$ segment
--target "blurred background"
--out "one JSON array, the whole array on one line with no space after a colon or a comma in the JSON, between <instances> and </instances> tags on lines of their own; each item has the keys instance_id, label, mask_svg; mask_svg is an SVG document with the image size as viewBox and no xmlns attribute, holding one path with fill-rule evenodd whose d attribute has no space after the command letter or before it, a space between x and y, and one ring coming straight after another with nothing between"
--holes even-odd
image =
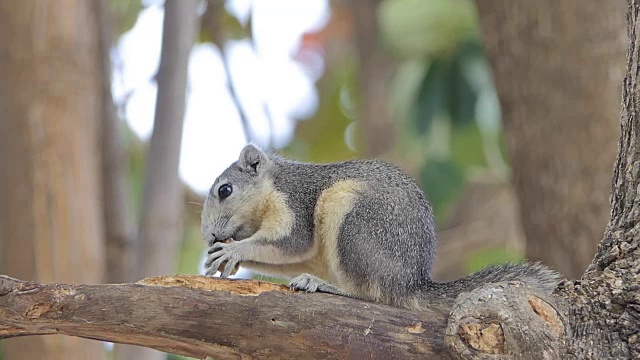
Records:
<instances>
[{"instance_id":1,"label":"blurred background","mask_svg":"<svg viewBox=\"0 0 640 360\"><path fill-rule=\"evenodd\" d=\"M152 275L202 274L205 248L199 230L202 202L216 176L234 161L247 141L301 161L328 162L375 156L394 163L420 182L435 209L439 240L434 279L451 281L492 263L527 259L544 262L569 278L579 278L592 259L608 221L611 180L619 134L619 114L626 47L625 2L580 1L444 0L112 0L0 1L0 273L24 280L66 283L127 283ZM181 358L145 349L72 338L49 336L0 341L3 359L175 359ZM260 277L241 269L237 277Z\"/></svg>"}]
</instances>

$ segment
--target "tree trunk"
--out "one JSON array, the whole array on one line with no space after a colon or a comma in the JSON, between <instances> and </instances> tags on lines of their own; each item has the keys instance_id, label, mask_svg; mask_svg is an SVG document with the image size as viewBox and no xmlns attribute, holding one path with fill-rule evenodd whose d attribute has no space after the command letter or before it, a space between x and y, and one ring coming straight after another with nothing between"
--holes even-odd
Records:
<instances>
[{"instance_id":1,"label":"tree trunk","mask_svg":"<svg viewBox=\"0 0 640 360\"><path fill-rule=\"evenodd\" d=\"M132 213L131 192L128 182L128 159L123 139L124 131L124 123L117 115L111 91L111 78L112 74L110 56L112 27L108 4L101 0L99 4L101 67L103 78L102 86L103 106L101 134L102 172L102 185L105 232L107 281L111 283L119 283L133 281L136 275L135 270L136 263L134 242L135 230L135 219Z\"/></svg>"},{"instance_id":2,"label":"tree trunk","mask_svg":"<svg viewBox=\"0 0 640 360\"><path fill-rule=\"evenodd\" d=\"M393 71L392 62L390 58L381 47L379 39L379 33L377 21L377 8L382 0L366 0L364 1L350 1L349 6L351 7L357 53L360 67L358 75L359 107L358 121L363 141L363 152L366 157L380 157L393 149L395 142L395 131L390 110L388 89Z\"/></svg>"},{"instance_id":3,"label":"tree trunk","mask_svg":"<svg viewBox=\"0 0 640 360\"><path fill-rule=\"evenodd\" d=\"M513 169L515 186L518 196L523 227L527 239L526 257L533 260L540 260L556 269L569 278L579 278L593 258L609 213L607 193L611 186L610 174L615 157L615 142L619 135L617 119L620 101L619 88L624 69L625 36L624 31L624 3L617 1L607 3L597 0L580 1L574 0L509 1L477 0L480 20L502 107L507 147Z\"/></svg>"},{"instance_id":4,"label":"tree trunk","mask_svg":"<svg viewBox=\"0 0 640 360\"><path fill-rule=\"evenodd\" d=\"M477 256L479 251L489 251L504 250L510 255L522 254L525 243L517 207L517 200L514 190L509 181L498 179L485 178L469 181L464 191L457 202L446 224L438 230L437 236L438 240L435 262L432 271L433 279L441 282L452 281L468 275L470 270L468 265L472 256Z\"/></svg>"},{"instance_id":5,"label":"tree trunk","mask_svg":"<svg viewBox=\"0 0 640 360\"><path fill-rule=\"evenodd\" d=\"M182 229L184 189L179 176L179 161L185 110L189 55L194 43L198 21L196 12L198 4L198 0L166 0L160 65L157 77L158 88L155 112L154 126L147 158L142 211L138 242L139 250L137 255L138 265L138 278L151 275L173 274L177 260L176 256L182 236ZM165 354L140 348L128 348L118 353L118 359L162 359Z\"/></svg>"},{"instance_id":6,"label":"tree trunk","mask_svg":"<svg viewBox=\"0 0 640 360\"><path fill-rule=\"evenodd\" d=\"M623 82L621 124L621 135L618 145L618 152L613 175L613 189L610 200L611 204L611 217L603 239L599 246L595 258L585 274L582 282L567 282L561 289L563 295L573 306L570 313L570 318L574 331L574 338L567 351L577 358L610 359L640 359L640 275L640 175L636 167L640 160L640 44L638 37L640 33L640 0L628 0L627 23L628 44L627 55L627 71ZM616 3L608 3L608 6L617 7Z\"/></svg>"},{"instance_id":7,"label":"tree trunk","mask_svg":"<svg viewBox=\"0 0 640 360\"><path fill-rule=\"evenodd\" d=\"M101 117L101 74L99 66L99 46L97 2L70 0L62 2L22 0L0 2L0 139L0 235L4 242L3 261L5 272L13 276L41 282L63 281L71 283L95 283L103 281L104 271L103 225L100 201L100 160L97 136L98 121ZM99 359L104 355L101 343L58 336L9 340L3 343L6 359Z\"/></svg>"},{"instance_id":8,"label":"tree trunk","mask_svg":"<svg viewBox=\"0 0 640 360\"><path fill-rule=\"evenodd\" d=\"M111 91L111 78L112 74L110 56L112 37L112 20L109 7L107 2L101 1L99 4L101 67L103 78L102 88L103 106L101 134L102 156L102 188L105 230L106 258L106 278L109 283L121 283L134 281L136 275L135 218L132 213L131 190L128 183L127 172L128 159L123 139L124 131L124 124L117 114ZM150 351L118 344L114 348L115 360L135 359L144 352Z\"/></svg>"},{"instance_id":9,"label":"tree trunk","mask_svg":"<svg viewBox=\"0 0 640 360\"><path fill-rule=\"evenodd\" d=\"M195 39L197 0L182 1L167 0L165 4L165 16L160 67L158 73L158 91L156 103L154 126L147 158L144 185L143 209L139 239L143 250L138 259L141 265L141 274L165 274L173 271L176 251L182 234L181 229L183 189L178 173L182 133L185 110L188 62L191 49Z\"/></svg>"}]
</instances>

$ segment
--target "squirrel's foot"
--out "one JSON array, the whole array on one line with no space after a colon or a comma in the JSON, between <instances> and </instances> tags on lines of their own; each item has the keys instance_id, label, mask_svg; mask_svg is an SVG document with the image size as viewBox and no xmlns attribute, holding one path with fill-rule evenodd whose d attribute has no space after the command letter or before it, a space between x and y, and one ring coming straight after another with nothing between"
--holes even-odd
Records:
<instances>
[{"instance_id":1,"label":"squirrel's foot","mask_svg":"<svg viewBox=\"0 0 640 360\"><path fill-rule=\"evenodd\" d=\"M293 290L305 291L310 293L313 292L321 292L328 293L345 296L352 296L344 291L338 288L332 284L310 274L305 273L298 276L289 281L289 287Z\"/></svg>"}]
</instances>

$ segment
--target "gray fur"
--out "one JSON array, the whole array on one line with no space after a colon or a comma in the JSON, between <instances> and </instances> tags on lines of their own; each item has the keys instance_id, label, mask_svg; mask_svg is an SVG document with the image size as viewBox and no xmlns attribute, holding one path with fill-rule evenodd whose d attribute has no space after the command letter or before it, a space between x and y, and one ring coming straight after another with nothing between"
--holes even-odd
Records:
<instances>
[{"instance_id":1,"label":"gray fur","mask_svg":"<svg viewBox=\"0 0 640 360\"><path fill-rule=\"evenodd\" d=\"M278 191L286 195L287 205L295 216L294 224L289 234L269 243L293 257L311 248L314 240L314 216L318 199L322 192L340 180L356 180L365 185L354 205L341 224L337 244L340 267L352 283L360 287L357 294L348 294L334 285L311 274L300 274L289 283L292 287L309 291L320 291L350 296L402 306L410 306L421 299L428 300L431 295L453 299L461 292L467 291L484 283L508 280L519 280L550 292L558 281L557 274L539 264L513 264L490 267L462 279L446 284L434 283L430 277L436 246L436 233L432 210L424 193L416 182L393 165L379 160L353 160L327 164L312 164L293 161L271 154L267 155L250 144L242 150L238 160L229 166L214 182L203 212L202 231L210 246L211 255L207 261L207 274L211 275L224 260L229 267L246 260L238 244L220 244L215 241L230 237L241 241L257 232L258 225L246 220L241 224L234 223L234 206L231 200L227 206L217 198L217 188L225 182L233 184L240 197L251 193L251 189L258 187L268 179ZM373 288L378 289L379 296L372 298L366 291Z\"/></svg>"},{"instance_id":2,"label":"gray fur","mask_svg":"<svg viewBox=\"0 0 640 360\"><path fill-rule=\"evenodd\" d=\"M460 293L470 291L485 284L506 281L520 281L532 287L536 288L545 292L550 293L555 289L561 278L558 273L539 263L523 262L525 263L511 263L492 265L461 279L446 283L427 282L423 293L417 298L427 302L429 299L435 296L441 299L447 300L452 305Z\"/></svg>"}]
</instances>

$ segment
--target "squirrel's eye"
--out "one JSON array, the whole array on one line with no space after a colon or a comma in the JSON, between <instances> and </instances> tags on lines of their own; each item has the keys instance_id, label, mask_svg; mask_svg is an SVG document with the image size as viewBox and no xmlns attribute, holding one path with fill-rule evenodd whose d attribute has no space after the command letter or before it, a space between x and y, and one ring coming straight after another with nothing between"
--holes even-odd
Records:
<instances>
[{"instance_id":1,"label":"squirrel's eye","mask_svg":"<svg viewBox=\"0 0 640 360\"><path fill-rule=\"evenodd\" d=\"M220 199L222 199L226 198L232 194L233 190L232 186L229 184L224 184L220 186L218 190L218 195Z\"/></svg>"}]
</instances>

